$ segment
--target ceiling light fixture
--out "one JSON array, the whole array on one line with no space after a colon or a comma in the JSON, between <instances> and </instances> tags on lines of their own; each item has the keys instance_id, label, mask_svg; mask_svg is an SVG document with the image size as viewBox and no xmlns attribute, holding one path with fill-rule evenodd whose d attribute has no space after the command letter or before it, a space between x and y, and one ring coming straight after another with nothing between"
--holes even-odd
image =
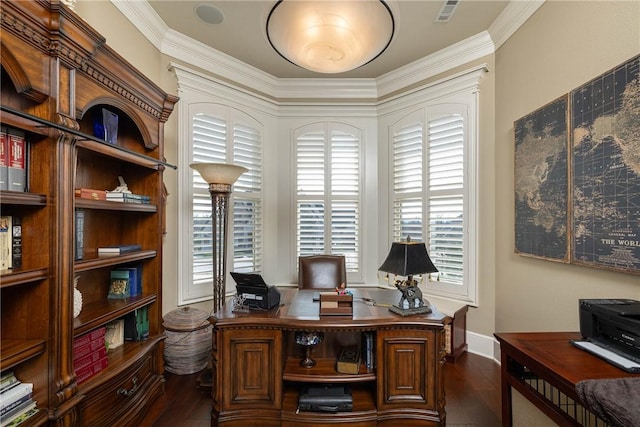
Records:
<instances>
[{"instance_id":1,"label":"ceiling light fixture","mask_svg":"<svg viewBox=\"0 0 640 427\"><path fill-rule=\"evenodd\" d=\"M268 40L277 53L290 62L303 68L320 73L339 73L351 70L366 64L379 56L390 44L394 31L394 18L388 5L382 0L358 0L338 1L318 0L314 1L296 0L279 0L272 9L267 20L266 28Z\"/></svg>"}]
</instances>

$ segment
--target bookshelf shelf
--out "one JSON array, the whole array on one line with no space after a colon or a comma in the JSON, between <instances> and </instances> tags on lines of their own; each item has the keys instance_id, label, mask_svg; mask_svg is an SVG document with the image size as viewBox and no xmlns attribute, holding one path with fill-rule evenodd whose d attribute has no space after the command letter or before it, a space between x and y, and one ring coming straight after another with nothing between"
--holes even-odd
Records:
<instances>
[{"instance_id":1,"label":"bookshelf shelf","mask_svg":"<svg viewBox=\"0 0 640 427\"><path fill-rule=\"evenodd\" d=\"M107 257L99 257L76 262L75 265L75 272L81 272L112 266L155 258L157 255L157 250L143 250L140 251L129 253L123 255Z\"/></svg>"},{"instance_id":2,"label":"bookshelf shelf","mask_svg":"<svg viewBox=\"0 0 640 427\"><path fill-rule=\"evenodd\" d=\"M3 205L12 205L35 206L45 206L47 202L47 196L44 194L38 194L25 192L5 191L0 191L0 197Z\"/></svg>"},{"instance_id":3,"label":"bookshelf shelf","mask_svg":"<svg viewBox=\"0 0 640 427\"><path fill-rule=\"evenodd\" d=\"M355 384L350 387L352 392L353 400L353 410L349 412L341 412L331 413L331 423L346 423L351 420L354 422L365 422L369 421L373 426L377 425L377 410L375 398L375 387L368 384ZM285 387L283 394L282 415L282 422L293 422L293 425L308 425L327 422L327 414L319 412L298 412L298 400L300 393L300 385L294 384Z\"/></svg>"},{"instance_id":4,"label":"bookshelf shelf","mask_svg":"<svg viewBox=\"0 0 640 427\"><path fill-rule=\"evenodd\" d=\"M123 203L110 201L94 200L76 198L75 205L76 203L76 208L91 209L101 210L118 211L142 212L151 213L156 213L158 210L158 206L154 204Z\"/></svg>"},{"instance_id":5,"label":"bookshelf shelf","mask_svg":"<svg viewBox=\"0 0 640 427\"><path fill-rule=\"evenodd\" d=\"M366 367L361 362L359 374L344 374L336 371L337 358L332 358L320 359L314 358L317 364L311 368L300 367L300 358L288 358L285 363L283 376L283 380L295 382L345 383L375 381L376 377L375 372L368 372Z\"/></svg>"},{"instance_id":6,"label":"bookshelf shelf","mask_svg":"<svg viewBox=\"0 0 640 427\"><path fill-rule=\"evenodd\" d=\"M162 341L166 338L162 335L150 336L147 340L139 341L126 342L121 346L115 349L109 350L109 366L103 371L96 375L92 381L84 383L79 386L83 393L87 393L108 383L110 378L125 373L130 366L129 361L132 359L138 359L142 357Z\"/></svg>"},{"instance_id":7,"label":"bookshelf shelf","mask_svg":"<svg viewBox=\"0 0 640 427\"><path fill-rule=\"evenodd\" d=\"M47 279L48 273L48 268L43 268L41 269L36 269L26 270L20 269L4 270L0 276L0 288L10 287L12 286L28 284L38 281Z\"/></svg>"},{"instance_id":8,"label":"bookshelf shelf","mask_svg":"<svg viewBox=\"0 0 640 427\"><path fill-rule=\"evenodd\" d=\"M77 336L97 328L103 326L112 321L122 317L131 312L139 308L155 303L157 299L157 294L150 294L118 300L114 299L110 300L106 298L84 305L80 314L74 321L74 335Z\"/></svg>"},{"instance_id":9,"label":"bookshelf shelf","mask_svg":"<svg viewBox=\"0 0 640 427\"><path fill-rule=\"evenodd\" d=\"M38 356L44 353L46 349L46 342L43 340L38 340L34 339L30 340L24 339L26 340L3 340L1 342L3 352L0 356L0 370L10 369L19 364L34 357Z\"/></svg>"}]
</instances>

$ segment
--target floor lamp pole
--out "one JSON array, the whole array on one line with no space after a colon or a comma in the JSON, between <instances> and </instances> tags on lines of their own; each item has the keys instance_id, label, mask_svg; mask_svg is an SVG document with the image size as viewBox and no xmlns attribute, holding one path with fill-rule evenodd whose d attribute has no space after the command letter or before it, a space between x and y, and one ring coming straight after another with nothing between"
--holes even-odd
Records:
<instances>
[{"instance_id":1,"label":"floor lamp pole","mask_svg":"<svg viewBox=\"0 0 640 427\"><path fill-rule=\"evenodd\" d=\"M227 247L226 243L228 227L228 208L229 196L231 192L231 185L227 184L217 184L213 183L209 185L209 190L212 202L212 211L211 215L212 221L213 282L213 299L214 311L220 310L223 306L225 302L226 286L226 263Z\"/></svg>"},{"instance_id":2,"label":"floor lamp pole","mask_svg":"<svg viewBox=\"0 0 640 427\"><path fill-rule=\"evenodd\" d=\"M233 183L248 169L237 165L217 163L194 163L189 166L198 172L209 185L209 191L212 202L211 220L212 224L212 246L213 268L213 296L214 312L218 311L224 306L226 298L226 270L227 242L229 199Z\"/></svg>"}]
</instances>

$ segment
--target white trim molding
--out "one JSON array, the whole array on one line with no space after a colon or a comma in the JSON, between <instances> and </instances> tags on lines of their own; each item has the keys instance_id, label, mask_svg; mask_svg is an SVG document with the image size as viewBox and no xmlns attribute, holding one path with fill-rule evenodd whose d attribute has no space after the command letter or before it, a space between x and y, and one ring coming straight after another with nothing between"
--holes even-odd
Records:
<instances>
[{"instance_id":1,"label":"white trim molding","mask_svg":"<svg viewBox=\"0 0 640 427\"><path fill-rule=\"evenodd\" d=\"M448 70L491 54L514 33L543 4L545 0L511 0L489 29L375 79L353 78L279 78L258 69L169 28L146 0L110 0L126 18L162 53L183 62L210 72L213 79L217 78L248 89L261 97L270 98L276 102L285 103L297 100L330 100L334 102L374 102L382 97L417 84Z\"/></svg>"}]
</instances>

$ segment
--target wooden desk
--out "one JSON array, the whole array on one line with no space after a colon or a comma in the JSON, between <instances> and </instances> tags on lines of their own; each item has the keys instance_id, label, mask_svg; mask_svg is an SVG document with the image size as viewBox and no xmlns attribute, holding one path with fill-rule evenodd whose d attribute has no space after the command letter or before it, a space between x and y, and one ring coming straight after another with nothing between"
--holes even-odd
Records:
<instances>
[{"instance_id":1,"label":"wooden desk","mask_svg":"<svg viewBox=\"0 0 640 427\"><path fill-rule=\"evenodd\" d=\"M402 317L389 311L387 306L368 305L362 298L370 298L381 304L396 304L400 295L396 290L354 289L353 316L319 316L319 304L313 301L314 290L282 290L281 306L267 312L233 313L231 303L213 316L213 349L212 426L330 426L338 422L360 427L376 426L444 426L446 417L443 372L445 357L444 327L451 319L436 311L427 315ZM353 411L333 414L314 412L297 412L299 389L304 383L349 383L353 394ZM341 347L360 344L364 332L374 334L376 367L369 371L362 365L359 374L340 374L335 369ZM313 349L312 357L318 362L314 368L304 368L298 365L303 356L303 348L295 343L295 332L302 330L324 332L324 340Z\"/></svg>"},{"instance_id":2,"label":"wooden desk","mask_svg":"<svg viewBox=\"0 0 640 427\"><path fill-rule=\"evenodd\" d=\"M572 339L581 339L580 334L575 332L554 332L552 333L496 333L495 336L500 343L501 351L502 417L503 426L512 426L512 388L514 388L554 421L562 426L604 425L594 420L596 416L583 407L574 387L581 380L640 376L640 374L630 374L597 357L575 347L568 342Z\"/></svg>"}]
</instances>

